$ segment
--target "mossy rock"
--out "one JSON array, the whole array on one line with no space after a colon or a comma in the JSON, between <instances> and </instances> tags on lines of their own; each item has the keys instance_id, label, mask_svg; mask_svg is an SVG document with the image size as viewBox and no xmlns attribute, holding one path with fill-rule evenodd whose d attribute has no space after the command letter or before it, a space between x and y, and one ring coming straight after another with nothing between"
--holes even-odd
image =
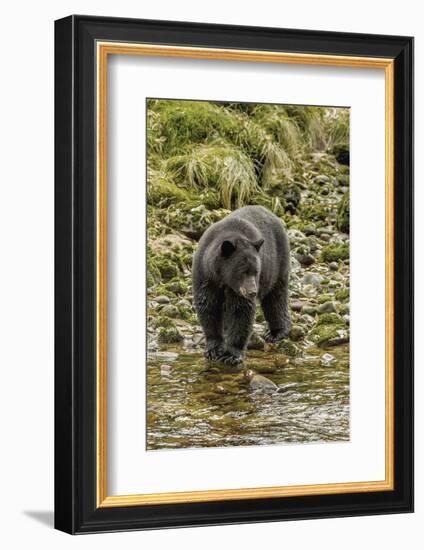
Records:
<instances>
[{"instance_id":1,"label":"mossy rock","mask_svg":"<svg viewBox=\"0 0 424 550\"><path fill-rule=\"evenodd\" d=\"M344 301L349 300L350 291L349 288L344 288L340 290L338 290L335 294L335 298L339 301Z\"/></svg>"},{"instance_id":2,"label":"mossy rock","mask_svg":"<svg viewBox=\"0 0 424 550\"><path fill-rule=\"evenodd\" d=\"M179 309L175 306L171 304L165 304L160 310L161 315L163 315L172 318L177 318L179 315Z\"/></svg>"},{"instance_id":3,"label":"mossy rock","mask_svg":"<svg viewBox=\"0 0 424 550\"><path fill-rule=\"evenodd\" d=\"M178 343L182 342L184 338L182 334L178 330L176 327L172 327L168 328L163 327L159 330L158 337L158 342L161 344L169 344Z\"/></svg>"},{"instance_id":4,"label":"mossy rock","mask_svg":"<svg viewBox=\"0 0 424 550\"><path fill-rule=\"evenodd\" d=\"M326 293L327 294L322 294L317 296L317 300L318 304L322 304L326 302L330 301L333 299L333 295Z\"/></svg>"},{"instance_id":5,"label":"mossy rock","mask_svg":"<svg viewBox=\"0 0 424 550\"><path fill-rule=\"evenodd\" d=\"M151 321L151 325L154 328L174 329L176 328L175 323L173 320L168 317L160 315L153 320Z\"/></svg>"},{"instance_id":6,"label":"mossy rock","mask_svg":"<svg viewBox=\"0 0 424 550\"><path fill-rule=\"evenodd\" d=\"M278 351L290 357L295 357L299 352L299 350L297 346L292 342L288 340L282 340L278 345Z\"/></svg>"},{"instance_id":7,"label":"mossy rock","mask_svg":"<svg viewBox=\"0 0 424 550\"><path fill-rule=\"evenodd\" d=\"M148 184L148 201L151 205L156 206L165 207L170 206L176 202L187 202L191 200L191 196L189 192L176 184L172 181L164 178L158 177L159 178L150 177Z\"/></svg>"},{"instance_id":8,"label":"mossy rock","mask_svg":"<svg viewBox=\"0 0 424 550\"><path fill-rule=\"evenodd\" d=\"M350 224L350 198L348 190L343 196L338 209L337 216L337 220L336 225L338 229L344 233L349 234Z\"/></svg>"},{"instance_id":9,"label":"mossy rock","mask_svg":"<svg viewBox=\"0 0 424 550\"><path fill-rule=\"evenodd\" d=\"M173 294L182 295L186 294L189 288L189 285L184 281L178 278L176 278L166 283L165 288L167 289L166 290Z\"/></svg>"},{"instance_id":10,"label":"mossy rock","mask_svg":"<svg viewBox=\"0 0 424 550\"><path fill-rule=\"evenodd\" d=\"M319 314L316 326L327 325L344 325L345 324L343 320L338 314L334 313L324 313L320 315Z\"/></svg>"},{"instance_id":11,"label":"mossy rock","mask_svg":"<svg viewBox=\"0 0 424 550\"><path fill-rule=\"evenodd\" d=\"M148 259L147 262L147 287L149 288L160 283L161 281L161 273L156 264L150 259Z\"/></svg>"},{"instance_id":12,"label":"mossy rock","mask_svg":"<svg viewBox=\"0 0 424 550\"><path fill-rule=\"evenodd\" d=\"M329 263L330 262L349 259L349 244L331 244L324 247L321 252L322 260Z\"/></svg>"},{"instance_id":13,"label":"mossy rock","mask_svg":"<svg viewBox=\"0 0 424 550\"><path fill-rule=\"evenodd\" d=\"M309 334L309 339L317 345L317 346L322 347L338 345L349 341L349 332L345 324L339 324L335 323L333 324L328 324L316 325Z\"/></svg>"},{"instance_id":14,"label":"mossy rock","mask_svg":"<svg viewBox=\"0 0 424 550\"><path fill-rule=\"evenodd\" d=\"M178 268L174 261L170 260L171 259L161 257L157 260L156 265L160 272L161 276L164 281L168 281L172 279L178 275Z\"/></svg>"},{"instance_id":15,"label":"mossy rock","mask_svg":"<svg viewBox=\"0 0 424 550\"><path fill-rule=\"evenodd\" d=\"M346 304L341 304L339 307L339 312L341 315L345 315L345 314L349 315L350 312L350 308L348 303Z\"/></svg>"},{"instance_id":16,"label":"mossy rock","mask_svg":"<svg viewBox=\"0 0 424 550\"><path fill-rule=\"evenodd\" d=\"M191 308L182 306L179 306L178 309L179 313L181 318L187 321L191 319L193 314L193 312Z\"/></svg>"}]
</instances>

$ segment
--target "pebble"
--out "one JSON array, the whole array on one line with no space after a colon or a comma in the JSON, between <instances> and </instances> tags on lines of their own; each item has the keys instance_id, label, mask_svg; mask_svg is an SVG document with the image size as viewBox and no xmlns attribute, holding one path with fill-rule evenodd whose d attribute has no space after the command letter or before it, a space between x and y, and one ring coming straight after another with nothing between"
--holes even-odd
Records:
<instances>
[{"instance_id":1,"label":"pebble","mask_svg":"<svg viewBox=\"0 0 424 550\"><path fill-rule=\"evenodd\" d=\"M161 360L168 361L175 361L178 357L178 353L165 351L159 352L160 351L154 352L149 352L148 350L147 357L147 358L153 361Z\"/></svg>"},{"instance_id":2,"label":"pebble","mask_svg":"<svg viewBox=\"0 0 424 550\"><path fill-rule=\"evenodd\" d=\"M321 284L323 279L320 275L315 273L307 272L303 277L301 282L305 285L311 285L315 287L319 287Z\"/></svg>"},{"instance_id":3,"label":"pebble","mask_svg":"<svg viewBox=\"0 0 424 550\"><path fill-rule=\"evenodd\" d=\"M164 295L160 295L155 298L155 301L159 304L168 304L170 303L170 299L168 296Z\"/></svg>"},{"instance_id":4,"label":"pebble","mask_svg":"<svg viewBox=\"0 0 424 550\"><path fill-rule=\"evenodd\" d=\"M177 307L171 304L166 304L160 310L163 315L173 318L175 318L179 316L179 311Z\"/></svg>"},{"instance_id":5,"label":"pebble","mask_svg":"<svg viewBox=\"0 0 424 550\"><path fill-rule=\"evenodd\" d=\"M318 313L336 313L337 311L336 305L335 302L329 301L328 302L318 305Z\"/></svg>"},{"instance_id":6,"label":"pebble","mask_svg":"<svg viewBox=\"0 0 424 550\"><path fill-rule=\"evenodd\" d=\"M250 380L249 382L252 389L256 391L270 392L274 392L278 391L278 386L273 382L269 379L262 375L256 374L252 371L248 371L247 374Z\"/></svg>"},{"instance_id":7,"label":"pebble","mask_svg":"<svg viewBox=\"0 0 424 550\"><path fill-rule=\"evenodd\" d=\"M332 355L328 353L325 353L321 358L321 364L324 366L329 366L335 359L336 358Z\"/></svg>"},{"instance_id":8,"label":"pebble","mask_svg":"<svg viewBox=\"0 0 424 550\"><path fill-rule=\"evenodd\" d=\"M332 271L337 271L339 266L337 262L330 262L329 266Z\"/></svg>"},{"instance_id":9,"label":"pebble","mask_svg":"<svg viewBox=\"0 0 424 550\"><path fill-rule=\"evenodd\" d=\"M315 263L315 258L310 254L301 254L299 253L295 255L296 258L303 267L307 267Z\"/></svg>"},{"instance_id":10,"label":"pebble","mask_svg":"<svg viewBox=\"0 0 424 550\"><path fill-rule=\"evenodd\" d=\"M161 376L170 376L172 368L171 366L166 364L162 364L161 366L160 364L160 372Z\"/></svg>"}]
</instances>

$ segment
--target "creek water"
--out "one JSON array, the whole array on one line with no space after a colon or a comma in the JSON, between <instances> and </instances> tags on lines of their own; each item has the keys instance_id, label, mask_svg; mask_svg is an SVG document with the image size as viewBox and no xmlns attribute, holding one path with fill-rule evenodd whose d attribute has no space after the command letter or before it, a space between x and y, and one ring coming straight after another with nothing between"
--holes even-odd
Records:
<instances>
[{"instance_id":1,"label":"creek water","mask_svg":"<svg viewBox=\"0 0 424 550\"><path fill-rule=\"evenodd\" d=\"M147 368L147 450L261 445L340 441L349 441L349 345L342 345L325 350L312 347L305 350L302 357L290 358L275 351L249 351L243 369L207 364L200 352L188 352L178 346L166 346L163 353L149 356Z\"/></svg>"}]
</instances>

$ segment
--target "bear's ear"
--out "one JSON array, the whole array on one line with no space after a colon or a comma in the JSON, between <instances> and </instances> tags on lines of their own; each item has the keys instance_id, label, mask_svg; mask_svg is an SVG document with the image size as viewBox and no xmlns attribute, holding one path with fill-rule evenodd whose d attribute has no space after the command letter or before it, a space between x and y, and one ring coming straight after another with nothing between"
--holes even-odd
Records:
<instances>
[{"instance_id":1,"label":"bear's ear","mask_svg":"<svg viewBox=\"0 0 424 550\"><path fill-rule=\"evenodd\" d=\"M226 258L230 257L236 249L236 247L231 241L227 240L226 240L222 242L221 247L221 255Z\"/></svg>"},{"instance_id":2,"label":"bear's ear","mask_svg":"<svg viewBox=\"0 0 424 550\"><path fill-rule=\"evenodd\" d=\"M256 250L259 252L259 251L262 246L264 242L264 240L265 239L261 238L259 240L253 243L252 243Z\"/></svg>"}]
</instances>

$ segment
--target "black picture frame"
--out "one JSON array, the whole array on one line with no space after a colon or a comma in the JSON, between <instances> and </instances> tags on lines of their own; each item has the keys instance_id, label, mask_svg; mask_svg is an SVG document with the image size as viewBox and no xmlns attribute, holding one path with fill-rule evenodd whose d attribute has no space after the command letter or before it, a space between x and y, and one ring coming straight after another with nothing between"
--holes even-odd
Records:
<instances>
[{"instance_id":1,"label":"black picture frame","mask_svg":"<svg viewBox=\"0 0 424 550\"><path fill-rule=\"evenodd\" d=\"M110 531L272 521L409 512L413 511L413 39L409 37L234 26L82 16L74 15L55 22L55 528L72 534ZM393 59L395 66L394 92L394 276L395 284L394 307L394 491L385 491L224 501L99 508L96 503L96 165L95 43L100 40L220 48L387 58Z\"/></svg>"}]
</instances>

